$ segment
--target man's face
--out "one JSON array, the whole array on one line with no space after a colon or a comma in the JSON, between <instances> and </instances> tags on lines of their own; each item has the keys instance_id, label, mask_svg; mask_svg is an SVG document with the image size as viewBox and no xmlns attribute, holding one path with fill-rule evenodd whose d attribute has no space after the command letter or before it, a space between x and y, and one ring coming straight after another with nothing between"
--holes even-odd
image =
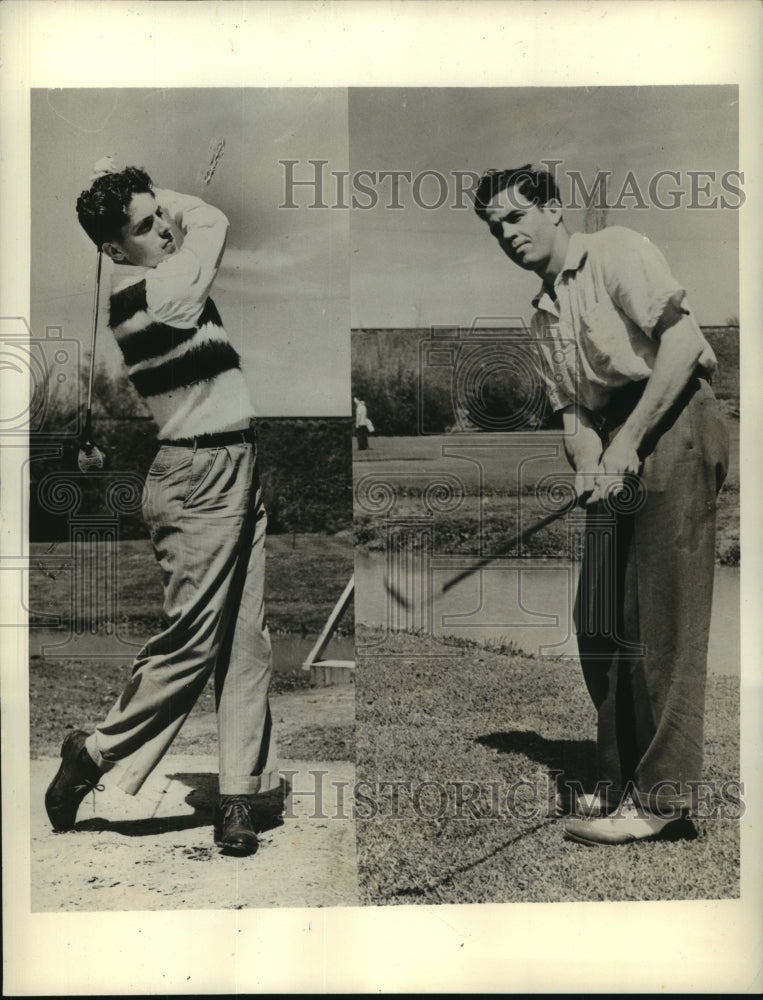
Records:
<instances>
[{"instance_id":1,"label":"man's face","mask_svg":"<svg viewBox=\"0 0 763 1000\"><path fill-rule=\"evenodd\" d=\"M119 238L106 245L111 248L110 255L118 262L154 268L177 249L169 222L161 215L162 211L152 193L138 193L133 195L128 210L128 221L120 232Z\"/></svg>"},{"instance_id":2,"label":"man's face","mask_svg":"<svg viewBox=\"0 0 763 1000\"><path fill-rule=\"evenodd\" d=\"M496 238L504 253L516 264L524 269L542 272L551 260L557 237L557 228L561 219L561 207L554 201L542 206L536 206L519 192L515 185L498 193L486 206L486 219L492 235Z\"/></svg>"}]
</instances>

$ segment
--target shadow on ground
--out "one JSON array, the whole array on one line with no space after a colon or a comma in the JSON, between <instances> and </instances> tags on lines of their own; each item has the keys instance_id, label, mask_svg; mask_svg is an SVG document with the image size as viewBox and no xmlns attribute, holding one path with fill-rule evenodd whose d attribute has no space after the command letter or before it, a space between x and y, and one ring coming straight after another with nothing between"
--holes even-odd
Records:
<instances>
[{"instance_id":1,"label":"shadow on ground","mask_svg":"<svg viewBox=\"0 0 763 1000\"><path fill-rule=\"evenodd\" d=\"M193 809L193 813L174 816L158 816L132 820L110 820L97 817L79 822L74 826L77 831L98 832L108 831L131 837L151 836L209 826L213 823L214 811L218 793L218 776L212 773L179 772L167 775L169 779L179 781L190 789L183 802ZM279 787L258 796L253 814L254 828L260 834L282 825L285 804L291 792L291 786L285 779L281 779Z\"/></svg>"},{"instance_id":2,"label":"shadow on ground","mask_svg":"<svg viewBox=\"0 0 763 1000\"><path fill-rule=\"evenodd\" d=\"M595 762L596 754L596 744L591 740L547 739L536 732L518 730L506 732L495 732L476 738L475 743L503 754L522 755L535 761L551 771L558 771L563 773L565 781L581 782L584 791L593 791L596 784Z\"/></svg>"}]
</instances>

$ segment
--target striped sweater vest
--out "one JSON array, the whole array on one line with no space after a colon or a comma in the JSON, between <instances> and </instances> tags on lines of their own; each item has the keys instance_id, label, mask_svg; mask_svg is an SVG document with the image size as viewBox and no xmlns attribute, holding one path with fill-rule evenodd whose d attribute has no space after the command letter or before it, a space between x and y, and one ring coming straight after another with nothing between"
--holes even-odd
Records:
<instances>
[{"instance_id":1,"label":"striped sweater vest","mask_svg":"<svg viewBox=\"0 0 763 1000\"><path fill-rule=\"evenodd\" d=\"M196 326L186 329L154 321L147 310L146 283L145 279L111 294L109 323L122 353L130 380L147 403L159 428L158 438L172 440L219 432L255 415L240 365L240 357L229 341L214 303L208 297Z\"/></svg>"}]
</instances>

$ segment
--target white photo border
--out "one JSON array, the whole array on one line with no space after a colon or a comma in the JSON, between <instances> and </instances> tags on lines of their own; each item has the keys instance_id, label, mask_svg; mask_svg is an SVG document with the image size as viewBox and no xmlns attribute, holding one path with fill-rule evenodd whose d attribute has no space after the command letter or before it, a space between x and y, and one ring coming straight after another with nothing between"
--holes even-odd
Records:
<instances>
[{"instance_id":1,"label":"white photo border","mask_svg":"<svg viewBox=\"0 0 763 1000\"><path fill-rule=\"evenodd\" d=\"M738 84L740 91L740 165L745 174L746 204L740 214L740 267L742 352L742 531L745 559L742 569L742 774L748 798L743 822L741 899L697 902L544 904L247 911L31 914L29 890L28 706L25 629L3 631L1 688L2 702L4 953L6 995L73 995L289 992L756 992L760 991L760 771L761 687L758 669L761 645L759 524L761 401L753 381L761 370L760 315L761 8L756 3L652 2L341 2L227 3L70 2L9 0L0 6L0 92L1 104L0 211L3 220L0 316L29 316L29 94L31 87L114 86L458 86ZM2 536L14 528L6 501L20 469L23 448L2 455ZM0 610L18 606L20 594L3 590Z\"/></svg>"}]
</instances>

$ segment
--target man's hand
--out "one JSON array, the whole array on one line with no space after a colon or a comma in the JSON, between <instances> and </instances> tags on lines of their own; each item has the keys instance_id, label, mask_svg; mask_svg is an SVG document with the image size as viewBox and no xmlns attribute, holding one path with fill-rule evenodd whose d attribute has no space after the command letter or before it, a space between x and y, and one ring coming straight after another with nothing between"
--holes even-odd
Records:
<instances>
[{"instance_id":1,"label":"man's hand","mask_svg":"<svg viewBox=\"0 0 763 1000\"><path fill-rule=\"evenodd\" d=\"M599 471L602 454L602 442L595 428L590 414L584 408L571 406L562 411L564 435L564 445L567 458L575 473L574 487L578 505L585 506L596 489L595 479Z\"/></svg>"},{"instance_id":2,"label":"man's hand","mask_svg":"<svg viewBox=\"0 0 763 1000\"><path fill-rule=\"evenodd\" d=\"M626 476L639 474L641 464L636 448L635 442L625 433L621 431L604 451L593 479L594 487L590 497L586 500L586 504L590 505L623 488Z\"/></svg>"},{"instance_id":3,"label":"man's hand","mask_svg":"<svg viewBox=\"0 0 763 1000\"><path fill-rule=\"evenodd\" d=\"M591 471L577 471L575 475L574 488L577 499L577 504L581 506L586 506L591 502L590 499L596 489L596 478L598 474L597 470Z\"/></svg>"}]
</instances>

